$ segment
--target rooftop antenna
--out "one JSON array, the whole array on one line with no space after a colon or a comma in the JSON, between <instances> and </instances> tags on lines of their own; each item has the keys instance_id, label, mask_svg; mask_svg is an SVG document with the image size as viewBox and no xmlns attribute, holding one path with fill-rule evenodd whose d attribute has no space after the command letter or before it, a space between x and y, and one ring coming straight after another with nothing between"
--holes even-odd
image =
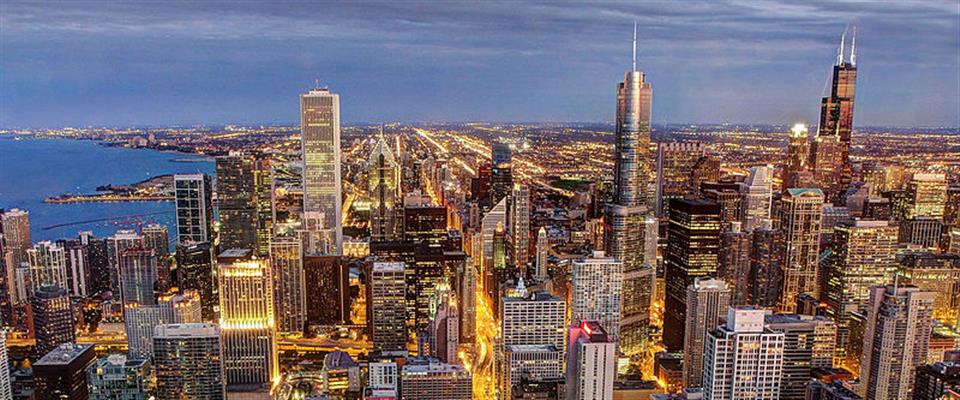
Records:
<instances>
[{"instance_id":1,"label":"rooftop antenna","mask_svg":"<svg viewBox=\"0 0 960 400\"><path fill-rule=\"evenodd\" d=\"M637 23L635 20L634 25L633 33L632 50L632 71L637 71Z\"/></svg>"},{"instance_id":2,"label":"rooftop antenna","mask_svg":"<svg viewBox=\"0 0 960 400\"><path fill-rule=\"evenodd\" d=\"M853 28L853 33L851 51L850 62L852 66L856 66L856 37L857 29L855 25Z\"/></svg>"},{"instance_id":3,"label":"rooftop antenna","mask_svg":"<svg viewBox=\"0 0 960 400\"><path fill-rule=\"evenodd\" d=\"M845 27L841 38L841 42L839 47L838 50L837 61L836 65L839 66L843 64L844 60L843 53L844 53L845 39L848 29L848 27Z\"/></svg>"}]
</instances>

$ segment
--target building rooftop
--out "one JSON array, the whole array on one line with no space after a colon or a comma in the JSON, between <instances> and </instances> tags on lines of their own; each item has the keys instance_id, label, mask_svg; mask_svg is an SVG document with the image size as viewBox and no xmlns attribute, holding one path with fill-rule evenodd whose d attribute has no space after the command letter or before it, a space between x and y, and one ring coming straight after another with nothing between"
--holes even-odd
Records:
<instances>
[{"instance_id":1,"label":"building rooftop","mask_svg":"<svg viewBox=\"0 0 960 400\"><path fill-rule=\"evenodd\" d=\"M403 272L406 265L402 262L373 262L373 271L378 272Z\"/></svg>"},{"instance_id":2,"label":"building rooftop","mask_svg":"<svg viewBox=\"0 0 960 400\"><path fill-rule=\"evenodd\" d=\"M199 337L219 337L218 327L216 325L207 323L186 323L182 324L168 324L158 325L155 329L154 338L176 338Z\"/></svg>"},{"instance_id":3,"label":"building rooftop","mask_svg":"<svg viewBox=\"0 0 960 400\"><path fill-rule=\"evenodd\" d=\"M539 345L510 345L506 346L507 352L518 353L539 353L558 352L559 350L553 345L545 344Z\"/></svg>"},{"instance_id":4,"label":"building rooftop","mask_svg":"<svg viewBox=\"0 0 960 400\"><path fill-rule=\"evenodd\" d=\"M50 366L65 365L69 364L80 355L92 348L92 345L84 344L65 343L52 350L41 358L34 366Z\"/></svg>"}]
</instances>

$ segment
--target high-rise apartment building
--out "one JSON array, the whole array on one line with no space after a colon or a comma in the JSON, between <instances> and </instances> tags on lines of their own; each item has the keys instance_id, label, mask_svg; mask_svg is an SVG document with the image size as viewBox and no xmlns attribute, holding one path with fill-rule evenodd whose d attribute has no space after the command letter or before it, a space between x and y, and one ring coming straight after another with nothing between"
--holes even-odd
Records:
<instances>
[{"instance_id":1,"label":"high-rise apartment building","mask_svg":"<svg viewBox=\"0 0 960 400\"><path fill-rule=\"evenodd\" d=\"M870 295L867 307L867 325L864 335L863 356L861 364L860 377L864 398L882 400L905 399L912 396L916 368L926 363L932 325L932 314L935 294L912 286L900 286L895 285L877 286L870 289Z\"/></svg>"},{"instance_id":2,"label":"high-rise apartment building","mask_svg":"<svg viewBox=\"0 0 960 400\"><path fill-rule=\"evenodd\" d=\"M248 249L257 249L257 231L258 223L257 202L255 182L255 157L232 151L229 155L217 157L216 162L216 180L217 202L219 221L219 245L221 249L243 248Z\"/></svg>"},{"instance_id":3,"label":"high-rise apartment building","mask_svg":"<svg viewBox=\"0 0 960 400\"><path fill-rule=\"evenodd\" d=\"M935 293L933 318L944 324L950 325L956 323L960 317L960 254L942 254L927 252L919 252L900 255L897 273L900 283L916 286L923 290Z\"/></svg>"},{"instance_id":4,"label":"high-rise apartment building","mask_svg":"<svg viewBox=\"0 0 960 400\"><path fill-rule=\"evenodd\" d=\"M64 343L74 342L76 338L75 322L70 299L66 291L58 286L54 285L45 285L34 291L32 302L32 309L36 343L35 352L38 356L43 356Z\"/></svg>"},{"instance_id":5,"label":"high-rise apartment building","mask_svg":"<svg viewBox=\"0 0 960 400\"><path fill-rule=\"evenodd\" d=\"M656 211L658 216L665 217L671 199L680 199L686 196L699 193L699 188L694 187L691 174L695 164L706 155L707 147L704 142L671 142L667 143L658 143L657 164L657 172Z\"/></svg>"},{"instance_id":6,"label":"high-rise apartment building","mask_svg":"<svg viewBox=\"0 0 960 400\"><path fill-rule=\"evenodd\" d=\"M0 225L2 225L3 241L3 247L5 251L12 253L12 263L15 268L22 263L27 261L27 250L33 246L30 231L29 212L15 208L3 212L0 216Z\"/></svg>"},{"instance_id":7,"label":"high-rise apartment building","mask_svg":"<svg viewBox=\"0 0 960 400\"><path fill-rule=\"evenodd\" d=\"M226 398L225 391L224 364L219 327L215 324L197 323L188 324L170 324L157 326L153 338L153 358L152 363L156 376L156 392L157 400L178 400L185 398L211 400L222 400Z\"/></svg>"},{"instance_id":8,"label":"high-rise apartment building","mask_svg":"<svg viewBox=\"0 0 960 400\"><path fill-rule=\"evenodd\" d=\"M615 340L619 337L619 327L621 318L623 273L623 263L611 257L606 257L603 252L594 252L592 257L576 260L572 264L571 321L596 321L602 326L611 328L607 330L608 335Z\"/></svg>"},{"instance_id":9,"label":"high-rise apartment building","mask_svg":"<svg viewBox=\"0 0 960 400\"><path fill-rule=\"evenodd\" d=\"M350 322L350 296L349 265L338 256L305 256L303 262L305 308L307 325L333 325ZM368 296L367 301L370 305L370 297Z\"/></svg>"},{"instance_id":10,"label":"high-rise apartment building","mask_svg":"<svg viewBox=\"0 0 960 400\"><path fill-rule=\"evenodd\" d=\"M340 108L339 95L325 88L316 88L300 95L301 127L301 149L303 160L303 212L315 214L315 224L308 227L309 232L318 236L318 241L304 250L306 254L339 255L342 249L341 192Z\"/></svg>"},{"instance_id":11,"label":"high-rise apartment building","mask_svg":"<svg viewBox=\"0 0 960 400\"><path fill-rule=\"evenodd\" d=\"M89 392L87 378L87 371L95 359L94 345L86 344L75 344L70 341L57 346L32 365L35 386L34 393L37 399L58 399L85 400L89 398Z\"/></svg>"},{"instance_id":12,"label":"high-rise apartment building","mask_svg":"<svg viewBox=\"0 0 960 400\"><path fill-rule=\"evenodd\" d=\"M152 305L156 303L154 291L155 285L158 279L158 260L154 249L142 247L125 249L120 256L120 266L121 298L124 304L139 305Z\"/></svg>"},{"instance_id":13,"label":"high-rise apartment building","mask_svg":"<svg viewBox=\"0 0 960 400\"><path fill-rule=\"evenodd\" d=\"M12 391L7 344L6 333L5 331L0 330L0 366L8 366L0 369L0 398L7 399L12 399Z\"/></svg>"},{"instance_id":14,"label":"high-rise apartment building","mask_svg":"<svg viewBox=\"0 0 960 400\"><path fill-rule=\"evenodd\" d=\"M741 217L742 215L745 230L751 231L756 228L764 225L764 221L771 219L772 185L773 172L771 167L765 166L751 167L749 176L743 184L743 188L741 191L743 196Z\"/></svg>"},{"instance_id":15,"label":"high-rise apartment building","mask_svg":"<svg viewBox=\"0 0 960 400\"><path fill-rule=\"evenodd\" d=\"M261 257L267 257L269 254L269 246L270 238L273 233L273 226L276 219L273 194L274 190L274 169L271 158L263 157L255 159L254 174L254 188L256 200L257 224L257 254Z\"/></svg>"},{"instance_id":16,"label":"high-rise apartment building","mask_svg":"<svg viewBox=\"0 0 960 400\"><path fill-rule=\"evenodd\" d=\"M198 323L202 321L202 315L199 294L195 291L189 290L182 293L167 293L158 297L157 305L140 305L136 304L128 305L124 310L124 323L128 345L128 358L133 359L144 359L149 360L153 353L153 336L156 327L163 324Z\"/></svg>"},{"instance_id":17,"label":"high-rise apartment building","mask_svg":"<svg viewBox=\"0 0 960 400\"><path fill-rule=\"evenodd\" d=\"M707 334L720 325L720 318L724 316L730 305L731 292L723 280L706 278L697 278L686 290L686 303L687 307L684 334L683 357L683 387L698 387L702 386L704 350Z\"/></svg>"},{"instance_id":18,"label":"high-rise apartment building","mask_svg":"<svg viewBox=\"0 0 960 400\"><path fill-rule=\"evenodd\" d=\"M832 368L837 331L836 323L826 317L789 314L767 314L765 318L765 324L771 331L782 333L784 337L782 376L780 386L780 400L801 400L805 398L805 390L811 379L811 370L815 368Z\"/></svg>"},{"instance_id":19,"label":"high-rise apartment building","mask_svg":"<svg viewBox=\"0 0 960 400\"><path fill-rule=\"evenodd\" d=\"M370 199L370 221L371 241L379 242L384 241L391 241L397 239L400 228L398 221L400 177L400 167L384 137L381 132L368 159L368 195Z\"/></svg>"},{"instance_id":20,"label":"high-rise apartment building","mask_svg":"<svg viewBox=\"0 0 960 400\"><path fill-rule=\"evenodd\" d=\"M374 349L382 351L405 351L407 343L407 312L405 291L406 287L404 262L374 262L371 269L370 294L368 301L371 305L369 309L371 337Z\"/></svg>"},{"instance_id":21,"label":"high-rise apartment building","mask_svg":"<svg viewBox=\"0 0 960 400\"><path fill-rule=\"evenodd\" d=\"M922 366L917 368L914 385L913 399L918 400L936 400L960 396L960 351L955 350L945 353L944 361Z\"/></svg>"},{"instance_id":22,"label":"high-rise apartment building","mask_svg":"<svg viewBox=\"0 0 960 400\"><path fill-rule=\"evenodd\" d=\"M780 228L783 234L784 256L782 297L778 309L788 313L794 311L796 296L801 293L811 293L818 297L818 263L824 194L820 189L791 188L784 193L781 201Z\"/></svg>"},{"instance_id":23,"label":"high-rise apartment building","mask_svg":"<svg viewBox=\"0 0 960 400\"><path fill-rule=\"evenodd\" d=\"M726 323L708 334L705 351L703 382L703 396L704 400L737 399L757 399L776 400L780 396L784 350L784 334L770 330L764 323L765 310L752 307L729 307Z\"/></svg>"},{"instance_id":24,"label":"high-rise apartment building","mask_svg":"<svg viewBox=\"0 0 960 400\"><path fill-rule=\"evenodd\" d=\"M471 373L462 366L442 363L435 359L414 359L402 367L400 375L401 399L436 400L469 400L473 399L472 385L473 381Z\"/></svg>"},{"instance_id":25,"label":"high-rise apartment building","mask_svg":"<svg viewBox=\"0 0 960 400\"><path fill-rule=\"evenodd\" d=\"M719 264L716 276L726 282L731 292L731 304L752 304L747 301L750 289L751 249L753 242L753 233L741 231L741 222L733 222L729 230L721 233L720 240Z\"/></svg>"},{"instance_id":26,"label":"high-rise apartment building","mask_svg":"<svg viewBox=\"0 0 960 400\"><path fill-rule=\"evenodd\" d=\"M566 400L594 400L613 399L614 381L616 377L616 346L615 339L606 332L601 325L594 321L581 321L579 325L571 326L569 334L569 345L567 353Z\"/></svg>"},{"instance_id":27,"label":"high-rise apartment building","mask_svg":"<svg viewBox=\"0 0 960 400\"><path fill-rule=\"evenodd\" d=\"M177 222L177 242L181 244L201 242L213 242L213 217L212 190L210 177L204 174L175 174L174 179Z\"/></svg>"},{"instance_id":28,"label":"high-rise apartment building","mask_svg":"<svg viewBox=\"0 0 960 400\"><path fill-rule=\"evenodd\" d=\"M510 224L513 253L513 260L512 264L524 270L530 260L530 214L531 210L530 197L530 190L528 186L521 184L515 184L510 197L511 199L512 211L510 214Z\"/></svg>"},{"instance_id":29,"label":"high-rise apartment building","mask_svg":"<svg viewBox=\"0 0 960 400\"><path fill-rule=\"evenodd\" d=\"M152 398L148 393L150 381L150 365L148 359L129 359L121 354L112 354L94 361L87 371L87 381L89 390L90 400L146 400Z\"/></svg>"},{"instance_id":30,"label":"high-rise apartment building","mask_svg":"<svg viewBox=\"0 0 960 400\"><path fill-rule=\"evenodd\" d=\"M855 36L849 61L844 59L844 43L842 39L838 53L838 58L833 70L830 94L822 99L820 117L816 137L813 143L811 159L814 178L825 194L825 199L835 204L842 204L842 198L852 178L852 167L849 157L849 152L852 132L857 69L855 60Z\"/></svg>"},{"instance_id":31,"label":"high-rise apartment building","mask_svg":"<svg viewBox=\"0 0 960 400\"><path fill-rule=\"evenodd\" d=\"M549 363L562 364L565 341L565 326L566 306L563 300L544 292L527 293L521 279L516 291L512 295L503 298L500 313L500 332L498 341L495 345L495 359L497 388L508 397L515 379L523 375L527 368L536 369L538 363L526 363L516 354L533 349L516 346L546 346L534 350L539 353L540 363Z\"/></svg>"},{"instance_id":32,"label":"high-rise apartment building","mask_svg":"<svg viewBox=\"0 0 960 400\"><path fill-rule=\"evenodd\" d=\"M751 264L748 279L747 301L739 304L752 304L767 308L775 308L781 301L783 288L784 246L782 230L776 229L755 229L753 232L750 253L750 260Z\"/></svg>"},{"instance_id":33,"label":"high-rise apartment building","mask_svg":"<svg viewBox=\"0 0 960 400\"><path fill-rule=\"evenodd\" d=\"M65 288L68 282L67 278L66 255L64 248L57 243L49 241L41 241L26 251L27 258L30 270L30 280L34 291L38 290L40 287L48 285L56 285Z\"/></svg>"},{"instance_id":34,"label":"high-rise apartment building","mask_svg":"<svg viewBox=\"0 0 960 400\"><path fill-rule=\"evenodd\" d=\"M272 271L268 262L260 259L224 261L222 255L218 271L220 302L220 325L224 351L223 358L227 385L262 385L268 388L279 376L276 343L276 334Z\"/></svg>"},{"instance_id":35,"label":"high-rise apartment building","mask_svg":"<svg viewBox=\"0 0 960 400\"><path fill-rule=\"evenodd\" d=\"M280 236L274 235L270 240L269 251L270 263L273 270L273 287L276 311L277 332L282 333L303 333L306 326L307 314L306 291L301 239L297 236ZM324 293L328 296L334 293Z\"/></svg>"},{"instance_id":36,"label":"high-rise apartment building","mask_svg":"<svg viewBox=\"0 0 960 400\"><path fill-rule=\"evenodd\" d=\"M664 336L664 343L668 351L681 351L684 344L684 329L686 321L686 290L698 277L715 276L719 262L720 232L721 223L719 205L712 201L701 199L673 199L670 203L668 240L664 263L665 288L666 292L664 318L664 331L672 333Z\"/></svg>"}]
</instances>

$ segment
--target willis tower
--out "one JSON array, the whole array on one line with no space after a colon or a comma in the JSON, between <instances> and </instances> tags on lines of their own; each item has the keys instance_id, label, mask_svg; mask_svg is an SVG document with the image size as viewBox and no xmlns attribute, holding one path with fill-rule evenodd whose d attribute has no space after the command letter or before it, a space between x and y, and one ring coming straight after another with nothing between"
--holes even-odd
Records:
<instances>
[{"instance_id":1,"label":"willis tower","mask_svg":"<svg viewBox=\"0 0 960 400\"><path fill-rule=\"evenodd\" d=\"M827 199L835 204L842 204L844 194L852 179L852 170L849 155L853 118L856 80L856 39L854 31L850 52L849 62L844 57L846 31L842 36L836 63L833 68L831 91L828 97L822 98L820 119L817 133L813 145L812 164L814 180L825 193Z\"/></svg>"}]
</instances>

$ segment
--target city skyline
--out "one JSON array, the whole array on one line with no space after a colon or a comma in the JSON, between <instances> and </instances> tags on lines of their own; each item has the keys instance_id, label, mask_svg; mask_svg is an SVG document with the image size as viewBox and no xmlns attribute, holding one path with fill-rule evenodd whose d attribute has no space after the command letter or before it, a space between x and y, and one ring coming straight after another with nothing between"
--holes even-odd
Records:
<instances>
[{"instance_id":1,"label":"city skyline","mask_svg":"<svg viewBox=\"0 0 960 400\"><path fill-rule=\"evenodd\" d=\"M616 83L613 78L629 66L630 24L639 22L638 66L659 90L652 120L662 123L784 123L816 121L818 103L831 72L826 68L846 27L857 27L862 90L854 126L957 126L960 119L958 36L960 10L951 2L827 4L790 5L775 3L694 3L680 10L665 3L624 4L609 2L591 6L485 3L447 3L443 5L366 3L337 7L283 2L268 8L248 2L221 15L217 2L194 5L70 3L56 7L7 1L2 10L1 60L0 127L30 127L149 124L292 123L297 119L290 94L304 91L317 80L345 94L343 122L426 121L611 121L616 106L607 94ZM392 76L378 85L368 85L370 77Z\"/></svg>"}]
</instances>

